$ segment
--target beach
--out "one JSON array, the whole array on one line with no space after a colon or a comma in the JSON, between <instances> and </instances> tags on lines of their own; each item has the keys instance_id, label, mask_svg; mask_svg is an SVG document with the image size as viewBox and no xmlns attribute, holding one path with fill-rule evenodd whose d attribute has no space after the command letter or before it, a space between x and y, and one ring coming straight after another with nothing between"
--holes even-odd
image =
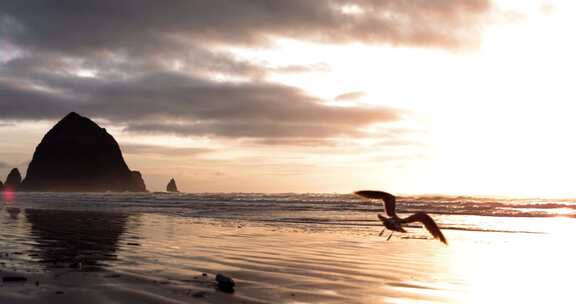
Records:
<instances>
[{"instance_id":1,"label":"beach","mask_svg":"<svg viewBox=\"0 0 576 304\"><path fill-rule=\"evenodd\" d=\"M551 304L576 303L574 292L576 211L575 171L576 92L574 82L576 43L570 38L576 25L576 1L443 0L439 1L372 0L278 1L109 1L105 0L59 1L0 0L0 304L181 304L185 303L356 304Z\"/></svg>"},{"instance_id":2,"label":"beach","mask_svg":"<svg viewBox=\"0 0 576 304\"><path fill-rule=\"evenodd\" d=\"M3 282L0 286L0 303L175 303L504 303L511 302L534 303L572 303L570 276L576 269L572 259L576 252L569 240L576 221L569 217L551 217L549 213L570 208L571 203L565 201L559 209L540 201L548 216L531 207L532 216L451 215L446 210L432 215L443 229L450 245L434 240L418 225L410 226L406 235L395 234L389 241L380 236L376 214L381 208L379 204L343 195L288 195L228 194L180 195L142 194L138 195L46 194L19 194L10 202L4 201L0 215L0 277L26 277L26 282ZM233 293L218 290L214 279L217 274L228 276L236 282ZM398 203L400 213L423 206L424 200L408 200ZM520 209L518 201L502 203ZM450 202L455 206L462 206L464 199Z\"/></svg>"}]
</instances>

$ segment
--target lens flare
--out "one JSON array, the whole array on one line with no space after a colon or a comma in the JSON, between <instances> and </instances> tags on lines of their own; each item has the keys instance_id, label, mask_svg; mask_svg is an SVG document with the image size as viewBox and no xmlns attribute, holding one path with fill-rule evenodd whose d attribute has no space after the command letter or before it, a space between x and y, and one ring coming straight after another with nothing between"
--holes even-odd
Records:
<instances>
[{"instance_id":1,"label":"lens flare","mask_svg":"<svg viewBox=\"0 0 576 304\"><path fill-rule=\"evenodd\" d=\"M3 198L5 203L9 203L8 204L13 202L15 198L15 193L13 190L9 189L5 189L3 193Z\"/></svg>"}]
</instances>

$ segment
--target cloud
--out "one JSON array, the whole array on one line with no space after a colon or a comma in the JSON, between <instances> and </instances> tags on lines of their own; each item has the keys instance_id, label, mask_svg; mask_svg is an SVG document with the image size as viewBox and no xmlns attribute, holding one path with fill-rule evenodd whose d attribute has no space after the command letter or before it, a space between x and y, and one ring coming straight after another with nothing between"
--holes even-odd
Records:
<instances>
[{"instance_id":1,"label":"cloud","mask_svg":"<svg viewBox=\"0 0 576 304\"><path fill-rule=\"evenodd\" d=\"M0 1L0 43L3 50L0 60L19 59L12 63L11 71L35 71L69 73L75 70L93 70L102 78L123 78L141 75L152 70L181 69L197 75L221 74L252 78L263 78L268 72L283 73L305 72L312 70L326 71L328 67L322 63L292 64L281 66L239 58L229 51L230 46L251 47L271 46L278 37L308 41L339 43L357 42L415 46L453 48L477 44L480 37L478 30L490 9L489 0L436 0L432 1L376 0L365 0L353 2L359 13L350 15L345 8L351 6L351 2L340 0L322 0L260 1L242 0L232 1L220 0L212 1L176 0L168 3L151 0L134 1L86 0L81 5L75 0L61 0L56 4L46 5L41 1Z\"/></svg>"},{"instance_id":2,"label":"cloud","mask_svg":"<svg viewBox=\"0 0 576 304\"><path fill-rule=\"evenodd\" d=\"M168 52L175 47L180 49L200 41L216 44L231 44L252 45L269 43L271 38L282 37L304 40L339 43L352 42L387 43L404 45L452 47L468 41L490 7L489 0L440 0L418 1L390 0L361 0L352 2L341 0L324 0L258 1L246 0L226 1L178 0L167 3L153 0L129 0L125 1L103 0L87 0L80 3L74 0L61 0L47 5L40 1L3 1L0 5L2 20L9 39L26 48L76 54L112 51L149 52L155 53ZM352 6L354 10L346 10Z\"/></svg>"},{"instance_id":3,"label":"cloud","mask_svg":"<svg viewBox=\"0 0 576 304\"><path fill-rule=\"evenodd\" d=\"M348 1L338 0L292 0L288 1L218 0L211 1L179 0L170 1L136 0L117 1L107 0L61 0L49 5L41 1L0 1L0 43L5 50L0 59L0 120L21 120L58 119L70 111L77 111L95 118L102 118L131 132L251 139L262 143L285 142L302 143L319 142L338 136L360 136L364 126L400 120L404 114L389 108L333 107L297 88L268 82L268 73L298 73L330 70L324 63L300 63L281 65L237 57L230 47L272 47L278 38L325 43L381 43L406 46L456 48L478 43L477 31L491 7L488 0L381 1L371 0ZM336 99L352 99L361 97L361 92L351 92Z\"/></svg>"},{"instance_id":4,"label":"cloud","mask_svg":"<svg viewBox=\"0 0 576 304\"><path fill-rule=\"evenodd\" d=\"M32 83L24 81L11 81L0 78L0 107L3 111L0 111L0 119L15 120L54 119L66 112L68 108L65 103L66 99L55 95L36 87Z\"/></svg>"},{"instance_id":5,"label":"cloud","mask_svg":"<svg viewBox=\"0 0 576 304\"><path fill-rule=\"evenodd\" d=\"M383 123L398 120L403 115L399 111L382 107L374 108L344 108L324 105L321 100L310 96L297 88L264 82L235 83L213 82L176 73L158 73L124 81L110 81L61 77L44 78L41 88L33 83L0 80L0 92L8 98L0 98L0 105L5 111L0 112L0 119L56 119L70 111L78 111L93 117L106 119L116 124L125 126L128 131L144 133L167 133L188 136L207 136L245 138L324 138L333 136L358 134L359 126L376 123Z\"/></svg>"},{"instance_id":6,"label":"cloud","mask_svg":"<svg viewBox=\"0 0 576 304\"><path fill-rule=\"evenodd\" d=\"M356 91L354 92L350 92L344 93L339 95L334 98L335 101L354 101L359 99L365 96L366 94L363 92Z\"/></svg>"},{"instance_id":7,"label":"cloud","mask_svg":"<svg viewBox=\"0 0 576 304\"><path fill-rule=\"evenodd\" d=\"M215 151L214 149L202 148L176 147L171 147L156 145L134 144L122 144L121 146L124 154L144 154L151 155L172 156L176 157L181 156L196 156L210 153Z\"/></svg>"}]
</instances>

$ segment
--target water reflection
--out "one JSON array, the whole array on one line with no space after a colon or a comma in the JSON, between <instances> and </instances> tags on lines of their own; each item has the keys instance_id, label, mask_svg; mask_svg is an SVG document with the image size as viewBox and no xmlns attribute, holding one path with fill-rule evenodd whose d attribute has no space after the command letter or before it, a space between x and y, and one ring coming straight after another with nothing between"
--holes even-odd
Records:
<instances>
[{"instance_id":1,"label":"water reflection","mask_svg":"<svg viewBox=\"0 0 576 304\"><path fill-rule=\"evenodd\" d=\"M447 259L447 265L452 277L461 279L464 292L458 302L467 303L574 303L573 286L573 277L576 272L576 265L573 261L576 251L572 241L576 222L570 218L556 218L554 219L533 219L530 224L539 226L547 230L547 234L527 234L523 235L499 234L474 234L476 242L461 242L452 248L451 254Z\"/></svg>"},{"instance_id":2,"label":"water reflection","mask_svg":"<svg viewBox=\"0 0 576 304\"><path fill-rule=\"evenodd\" d=\"M18 220L19 216L21 212L21 209L19 208L6 208L5 210L9 215L10 219L17 220Z\"/></svg>"},{"instance_id":3,"label":"water reflection","mask_svg":"<svg viewBox=\"0 0 576 304\"><path fill-rule=\"evenodd\" d=\"M28 255L35 247L35 242L30 239L30 226L23 215L25 210L20 208L9 206L4 206L0 213L0 270L35 271L39 270L35 258Z\"/></svg>"},{"instance_id":4,"label":"water reflection","mask_svg":"<svg viewBox=\"0 0 576 304\"><path fill-rule=\"evenodd\" d=\"M30 225L30 233L33 239L37 244L30 255L35 257L48 268L61 267L79 268L86 271L91 270L97 270L105 265L106 261L116 260L116 253L119 239L125 230L128 215L115 213L98 212L27 209L26 218Z\"/></svg>"}]
</instances>

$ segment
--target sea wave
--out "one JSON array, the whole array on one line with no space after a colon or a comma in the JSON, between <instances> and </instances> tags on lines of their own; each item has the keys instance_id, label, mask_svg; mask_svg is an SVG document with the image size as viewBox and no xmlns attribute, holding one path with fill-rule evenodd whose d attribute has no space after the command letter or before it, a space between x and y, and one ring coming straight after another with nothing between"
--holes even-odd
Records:
<instances>
[{"instance_id":1,"label":"sea wave","mask_svg":"<svg viewBox=\"0 0 576 304\"><path fill-rule=\"evenodd\" d=\"M18 193L12 201L5 201L4 205L9 208L76 210L98 211L124 213L150 213L176 216L194 219L216 219L234 223L246 221L268 225L277 225L308 228L343 229L354 227L358 229L381 226L374 214L384 212L380 201L363 199L349 194L313 194L209 193L179 194L157 193L136 194L132 193ZM428 196L424 197L400 197L397 201L397 211L401 215L422 211L431 214L444 229L498 232L542 232L537 229L524 229L522 225L508 225L511 221L502 222L499 218L544 218L556 217L576 218L576 200L518 199L500 199L490 198Z\"/></svg>"}]
</instances>

